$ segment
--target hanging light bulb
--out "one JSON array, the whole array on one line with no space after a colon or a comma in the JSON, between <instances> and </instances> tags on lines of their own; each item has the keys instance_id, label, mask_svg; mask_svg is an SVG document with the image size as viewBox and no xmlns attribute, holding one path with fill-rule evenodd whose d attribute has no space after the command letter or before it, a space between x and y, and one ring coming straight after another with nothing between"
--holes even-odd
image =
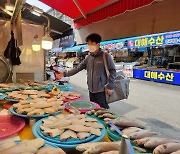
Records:
<instances>
[{"instance_id":1,"label":"hanging light bulb","mask_svg":"<svg viewBox=\"0 0 180 154\"><path fill-rule=\"evenodd\" d=\"M50 30L49 26L46 31L46 35L42 38L42 48L46 50L51 50L53 45L53 40L50 36L49 34Z\"/></svg>"},{"instance_id":2,"label":"hanging light bulb","mask_svg":"<svg viewBox=\"0 0 180 154\"><path fill-rule=\"evenodd\" d=\"M14 11L14 4L11 3L10 0L7 0L7 3L5 5L5 9L9 11Z\"/></svg>"},{"instance_id":3,"label":"hanging light bulb","mask_svg":"<svg viewBox=\"0 0 180 154\"><path fill-rule=\"evenodd\" d=\"M51 50L53 45L53 40L50 36L50 20L47 16L43 14L43 10L40 9L34 6L32 8L28 8L26 9L30 10L31 13L35 15L45 17L47 19L48 23L48 24L45 35L42 39L41 45L43 49L47 50Z\"/></svg>"},{"instance_id":4,"label":"hanging light bulb","mask_svg":"<svg viewBox=\"0 0 180 154\"><path fill-rule=\"evenodd\" d=\"M40 51L41 48L40 44L37 39L38 39L38 35L36 34L34 37L34 39L32 43L32 50L35 51Z\"/></svg>"},{"instance_id":5,"label":"hanging light bulb","mask_svg":"<svg viewBox=\"0 0 180 154\"><path fill-rule=\"evenodd\" d=\"M52 48L53 43L53 39L51 38L49 34L46 34L42 39L42 48L47 50L51 50Z\"/></svg>"}]
</instances>

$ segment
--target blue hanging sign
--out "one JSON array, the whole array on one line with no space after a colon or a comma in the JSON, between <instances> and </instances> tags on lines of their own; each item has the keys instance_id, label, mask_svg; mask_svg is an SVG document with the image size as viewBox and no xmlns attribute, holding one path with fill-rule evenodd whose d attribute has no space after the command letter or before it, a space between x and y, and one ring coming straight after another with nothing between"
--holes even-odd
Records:
<instances>
[{"instance_id":1,"label":"blue hanging sign","mask_svg":"<svg viewBox=\"0 0 180 154\"><path fill-rule=\"evenodd\" d=\"M147 47L156 46L160 46L175 45L180 44L180 31L175 31L177 32L172 32L164 33L149 35L127 39L128 41L128 48L136 48Z\"/></svg>"},{"instance_id":2,"label":"blue hanging sign","mask_svg":"<svg viewBox=\"0 0 180 154\"><path fill-rule=\"evenodd\" d=\"M66 36L62 38L60 38L59 47L65 48L74 46L75 42L74 37L74 35L70 35Z\"/></svg>"}]
</instances>

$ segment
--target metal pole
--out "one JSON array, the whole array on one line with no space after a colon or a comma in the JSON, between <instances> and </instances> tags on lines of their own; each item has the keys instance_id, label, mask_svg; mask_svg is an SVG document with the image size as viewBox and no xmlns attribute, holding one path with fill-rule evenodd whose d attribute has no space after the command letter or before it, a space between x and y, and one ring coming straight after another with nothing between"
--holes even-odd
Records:
<instances>
[{"instance_id":1,"label":"metal pole","mask_svg":"<svg viewBox=\"0 0 180 154\"><path fill-rule=\"evenodd\" d=\"M13 16L11 18L11 23L15 23L16 19L17 19L18 15L23 7L26 1L27 0L16 0L14 12L13 10Z\"/></svg>"},{"instance_id":2,"label":"metal pole","mask_svg":"<svg viewBox=\"0 0 180 154\"><path fill-rule=\"evenodd\" d=\"M50 20L46 15L42 14L40 15L46 18L48 22L48 26L46 26L50 28Z\"/></svg>"}]
</instances>

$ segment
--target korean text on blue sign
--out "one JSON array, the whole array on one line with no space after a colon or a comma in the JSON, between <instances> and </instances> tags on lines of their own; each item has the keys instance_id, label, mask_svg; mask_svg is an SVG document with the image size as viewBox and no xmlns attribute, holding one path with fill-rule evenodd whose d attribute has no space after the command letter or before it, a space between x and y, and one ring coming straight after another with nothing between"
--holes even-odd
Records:
<instances>
[{"instance_id":1,"label":"korean text on blue sign","mask_svg":"<svg viewBox=\"0 0 180 154\"><path fill-rule=\"evenodd\" d=\"M128 48L136 48L143 47L160 46L171 45L180 44L180 33L179 31L177 32L173 32L165 33L150 35L139 37L133 38L128 40Z\"/></svg>"},{"instance_id":2,"label":"korean text on blue sign","mask_svg":"<svg viewBox=\"0 0 180 154\"><path fill-rule=\"evenodd\" d=\"M165 72L167 73L163 72L151 71L144 71L144 78L158 80L164 81L167 82L165 81L173 82L174 80L174 73L173 72L169 73Z\"/></svg>"},{"instance_id":3,"label":"korean text on blue sign","mask_svg":"<svg viewBox=\"0 0 180 154\"><path fill-rule=\"evenodd\" d=\"M137 69L133 69L133 77L136 78L146 80L154 81L158 82L167 83L171 84L180 85L180 72L174 72L162 70L163 71L159 70L149 70Z\"/></svg>"}]
</instances>

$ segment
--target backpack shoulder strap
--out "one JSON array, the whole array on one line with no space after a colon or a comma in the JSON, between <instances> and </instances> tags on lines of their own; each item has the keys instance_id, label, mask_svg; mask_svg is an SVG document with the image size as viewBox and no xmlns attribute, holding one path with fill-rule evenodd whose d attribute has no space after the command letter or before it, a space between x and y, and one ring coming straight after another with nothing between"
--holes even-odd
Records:
<instances>
[{"instance_id":1,"label":"backpack shoulder strap","mask_svg":"<svg viewBox=\"0 0 180 154\"><path fill-rule=\"evenodd\" d=\"M104 51L103 53L103 59L106 73L108 79L109 79L109 75L110 75L107 62L107 56L105 55L107 55Z\"/></svg>"}]
</instances>

